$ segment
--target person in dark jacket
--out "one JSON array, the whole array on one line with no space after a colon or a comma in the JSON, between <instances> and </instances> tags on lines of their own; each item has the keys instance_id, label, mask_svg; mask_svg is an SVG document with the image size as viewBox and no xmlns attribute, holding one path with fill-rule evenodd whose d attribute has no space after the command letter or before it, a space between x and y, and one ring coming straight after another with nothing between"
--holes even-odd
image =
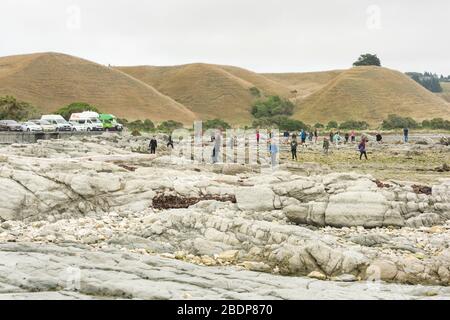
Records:
<instances>
[{"instance_id":1,"label":"person in dark jacket","mask_svg":"<svg viewBox=\"0 0 450 320\"><path fill-rule=\"evenodd\" d=\"M378 143L382 143L383 138L382 137L381 133L379 131L376 136L376 140Z\"/></svg>"},{"instance_id":2,"label":"person in dark jacket","mask_svg":"<svg viewBox=\"0 0 450 320\"><path fill-rule=\"evenodd\" d=\"M292 139L290 143L292 156L292 160L293 160L297 161L298 160L297 155L297 147L298 145L296 137Z\"/></svg>"},{"instance_id":3,"label":"person in dark jacket","mask_svg":"<svg viewBox=\"0 0 450 320\"><path fill-rule=\"evenodd\" d=\"M405 143L408 143L409 139L409 129L405 127L403 130L404 140Z\"/></svg>"},{"instance_id":4,"label":"person in dark jacket","mask_svg":"<svg viewBox=\"0 0 450 320\"><path fill-rule=\"evenodd\" d=\"M172 137L170 134L169 139L167 145L167 147L171 146L172 148L173 149L174 149L174 145L173 142Z\"/></svg>"},{"instance_id":5,"label":"person in dark jacket","mask_svg":"<svg viewBox=\"0 0 450 320\"><path fill-rule=\"evenodd\" d=\"M153 138L151 140L149 145L150 149L150 153L152 154L156 154L157 145L157 141L155 136L153 136Z\"/></svg>"},{"instance_id":6,"label":"person in dark jacket","mask_svg":"<svg viewBox=\"0 0 450 320\"><path fill-rule=\"evenodd\" d=\"M286 145L289 141L290 133L287 131L286 130L283 134L284 139L284 143L286 143Z\"/></svg>"},{"instance_id":7,"label":"person in dark jacket","mask_svg":"<svg viewBox=\"0 0 450 320\"><path fill-rule=\"evenodd\" d=\"M349 133L346 133L345 136L345 143L346 145L349 141L350 137Z\"/></svg>"}]
</instances>

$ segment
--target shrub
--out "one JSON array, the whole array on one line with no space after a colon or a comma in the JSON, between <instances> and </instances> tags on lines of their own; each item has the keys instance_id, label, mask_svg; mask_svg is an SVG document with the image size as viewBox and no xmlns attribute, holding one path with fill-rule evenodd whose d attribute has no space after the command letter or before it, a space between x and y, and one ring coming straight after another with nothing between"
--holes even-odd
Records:
<instances>
[{"instance_id":1,"label":"shrub","mask_svg":"<svg viewBox=\"0 0 450 320\"><path fill-rule=\"evenodd\" d=\"M253 122L253 127L256 128L258 127L263 128L269 128L276 127L281 130L292 131L298 131L302 129L306 130L310 130L310 127L301 121L291 119L285 116L278 116L270 118L264 118L258 119Z\"/></svg>"},{"instance_id":2,"label":"shrub","mask_svg":"<svg viewBox=\"0 0 450 320\"><path fill-rule=\"evenodd\" d=\"M278 96L270 96L264 101L259 101L255 103L252 107L251 111L252 115L256 118L266 118L275 116L280 115L289 116L293 115L294 105L290 100L282 99Z\"/></svg>"},{"instance_id":3,"label":"shrub","mask_svg":"<svg viewBox=\"0 0 450 320\"><path fill-rule=\"evenodd\" d=\"M152 121L148 119L143 120L145 121L140 120L136 120L131 122L125 121L127 122L122 122L127 128L133 131L134 130L143 131L147 132L151 131L155 129L155 127Z\"/></svg>"},{"instance_id":4,"label":"shrub","mask_svg":"<svg viewBox=\"0 0 450 320\"><path fill-rule=\"evenodd\" d=\"M36 118L40 117L40 113L35 107L30 104L26 102L19 101L15 98L11 96L7 96L5 97L0 97L0 119L14 120L18 121L22 121L27 120L31 118Z\"/></svg>"},{"instance_id":5,"label":"shrub","mask_svg":"<svg viewBox=\"0 0 450 320\"><path fill-rule=\"evenodd\" d=\"M431 124L430 120L425 120L423 121L422 122L422 127L425 128L431 128Z\"/></svg>"},{"instance_id":6,"label":"shrub","mask_svg":"<svg viewBox=\"0 0 450 320\"><path fill-rule=\"evenodd\" d=\"M138 137L136 136L141 136L141 134L139 130L135 129L134 129L131 134L133 136Z\"/></svg>"},{"instance_id":7,"label":"shrub","mask_svg":"<svg viewBox=\"0 0 450 320\"><path fill-rule=\"evenodd\" d=\"M257 98L261 97L261 93L259 89L256 87L251 87L249 90L251 94L255 97L259 97Z\"/></svg>"},{"instance_id":8,"label":"shrub","mask_svg":"<svg viewBox=\"0 0 450 320\"><path fill-rule=\"evenodd\" d=\"M219 119L215 119L211 120L208 120L203 123L203 128L204 130L213 129L220 129L224 130L226 129L230 129L231 127L228 123L223 120Z\"/></svg>"},{"instance_id":9,"label":"shrub","mask_svg":"<svg viewBox=\"0 0 450 320\"><path fill-rule=\"evenodd\" d=\"M173 132L174 130L183 128L183 124L179 122L173 120L169 120L161 123L157 128L159 131L169 133Z\"/></svg>"},{"instance_id":10,"label":"shrub","mask_svg":"<svg viewBox=\"0 0 450 320\"><path fill-rule=\"evenodd\" d=\"M382 124L382 129L391 130L389 129L394 129L409 128L414 129L419 127L418 123L413 119L409 117L403 117L396 115L392 115L392 114L388 116L388 119L384 120Z\"/></svg>"},{"instance_id":11,"label":"shrub","mask_svg":"<svg viewBox=\"0 0 450 320\"><path fill-rule=\"evenodd\" d=\"M318 128L324 128L325 126L324 125L320 123L316 123L314 126L314 128L320 129Z\"/></svg>"},{"instance_id":12,"label":"shrub","mask_svg":"<svg viewBox=\"0 0 450 320\"><path fill-rule=\"evenodd\" d=\"M347 130L352 129L361 130L365 130L369 128L369 124L367 122L363 121L348 120L340 124L339 129Z\"/></svg>"},{"instance_id":13,"label":"shrub","mask_svg":"<svg viewBox=\"0 0 450 320\"><path fill-rule=\"evenodd\" d=\"M450 122L449 120L445 120L441 118L435 118L431 120L425 120L422 122L422 126L423 128L436 129L450 130Z\"/></svg>"},{"instance_id":14,"label":"shrub","mask_svg":"<svg viewBox=\"0 0 450 320\"><path fill-rule=\"evenodd\" d=\"M327 125L327 129L337 129L339 127L337 122L335 121L329 121Z\"/></svg>"},{"instance_id":15,"label":"shrub","mask_svg":"<svg viewBox=\"0 0 450 320\"><path fill-rule=\"evenodd\" d=\"M118 122L124 125L125 127L129 122L127 119L123 118L117 118L117 122Z\"/></svg>"},{"instance_id":16,"label":"shrub","mask_svg":"<svg viewBox=\"0 0 450 320\"><path fill-rule=\"evenodd\" d=\"M101 113L96 107L91 105L87 103L80 102L76 102L61 108L57 111L55 113L60 115L67 120L69 120L72 114L75 113L80 113L86 111L90 111L94 112Z\"/></svg>"}]
</instances>

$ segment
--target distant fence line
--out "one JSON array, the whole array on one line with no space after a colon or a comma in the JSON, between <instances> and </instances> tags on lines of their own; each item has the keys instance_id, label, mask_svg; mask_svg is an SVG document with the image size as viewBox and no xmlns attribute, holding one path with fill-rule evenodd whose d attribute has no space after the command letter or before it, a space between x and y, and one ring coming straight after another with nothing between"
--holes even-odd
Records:
<instances>
[{"instance_id":1,"label":"distant fence line","mask_svg":"<svg viewBox=\"0 0 450 320\"><path fill-rule=\"evenodd\" d=\"M18 143L20 144L35 143L39 140L65 139L67 139L74 136L78 137L85 136L100 135L104 132L52 132L44 133L22 132L0 132L0 144L13 144Z\"/></svg>"}]
</instances>

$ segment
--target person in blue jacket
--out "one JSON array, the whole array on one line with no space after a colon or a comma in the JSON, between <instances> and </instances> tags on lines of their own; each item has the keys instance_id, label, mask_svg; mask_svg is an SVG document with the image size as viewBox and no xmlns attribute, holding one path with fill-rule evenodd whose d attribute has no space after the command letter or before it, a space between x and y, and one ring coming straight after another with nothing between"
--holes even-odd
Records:
<instances>
[{"instance_id":1,"label":"person in blue jacket","mask_svg":"<svg viewBox=\"0 0 450 320\"><path fill-rule=\"evenodd\" d=\"M273 140L270 140L269 143L269 152L271 157L271 161L272 167L275 167L277 164L277 155L279 151L278 146Z\"/></svg>"},{"instance_id":2,"label":"person in blue jacket","mask_svg":"<svg viewBox=\"0 0 450 320\"><path fill-rule=\"evenodd\" d=\"M305 130L303 128L300 133L300 136L302 145L306 143L306 139L307 135Z\"/></svg>"}]
</instances>

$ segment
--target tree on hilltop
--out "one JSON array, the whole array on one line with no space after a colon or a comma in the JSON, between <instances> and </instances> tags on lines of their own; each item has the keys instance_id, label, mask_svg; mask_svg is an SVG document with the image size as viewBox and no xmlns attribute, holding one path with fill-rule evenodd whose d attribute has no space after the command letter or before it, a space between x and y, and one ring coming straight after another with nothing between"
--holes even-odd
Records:
<instances>
[{"instance_id":1,"label":"tree on hilltop","mask_svg":"<svg viewBox=\"0 0 450 320\"><path fill-rule=\"evenodd\" d=\"M377 66L381 67L381 62L379 58L378 58L376 54L362 54L354 64L353 62L353 66Z\"/></svg>"}]
</instances>

